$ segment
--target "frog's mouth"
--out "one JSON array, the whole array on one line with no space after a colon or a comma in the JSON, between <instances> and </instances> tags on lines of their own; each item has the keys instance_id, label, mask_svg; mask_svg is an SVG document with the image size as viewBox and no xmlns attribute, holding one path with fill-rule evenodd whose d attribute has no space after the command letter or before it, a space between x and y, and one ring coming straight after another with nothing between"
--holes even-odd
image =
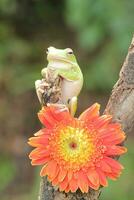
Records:
<instances>
[{"instance_id":1,"label":"frog's mouth","mask_svg":"<svg viewBox=\"0 0 134 200\"><path fill-rule=\"evenodd\" d=\"M53 55L47 55L47 60L50 62L55 62L53 61L66 63L75 64L69 60L66 59L66 58L59 56L55 55L57 56Z\"/></svg>"}]
</instances>

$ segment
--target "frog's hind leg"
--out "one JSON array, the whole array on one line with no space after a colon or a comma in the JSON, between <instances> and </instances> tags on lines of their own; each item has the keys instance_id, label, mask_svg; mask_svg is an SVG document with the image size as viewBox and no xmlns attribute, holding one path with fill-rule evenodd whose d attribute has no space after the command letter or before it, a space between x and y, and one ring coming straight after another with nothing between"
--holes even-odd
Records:
<instances>
[{"instance_id":1,"label":"frog's hind leg","mask_svg":"<svg viewBox=\"0 0 134 200\"><path fill-rule=\"evenodd\" d=\"M71 115L74 116L76 112L77 108L77 101L78 101L76 96L72 97L68 102L68 104L69 110Z\"/></svg>"}]
</instances>

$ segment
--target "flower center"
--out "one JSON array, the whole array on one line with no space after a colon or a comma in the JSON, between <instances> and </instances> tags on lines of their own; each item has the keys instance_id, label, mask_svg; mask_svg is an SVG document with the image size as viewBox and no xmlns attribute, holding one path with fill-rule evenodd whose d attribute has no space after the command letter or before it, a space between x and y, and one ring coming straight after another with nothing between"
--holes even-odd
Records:
<instances>
[{"instance_id":1,"label":"flower center","mask_svg":"<svg viewBox=\"0 0 134 200\"><path fill-rule=\"evenodd\" d=\"M71 142L69 145L71 149L76 149L77 148L77 144L75 142Z\"/></svg>"},{"instance_id":2,"label":"flower center","mask_svg":"<svg viewBox=\"0 0 134 200\"><path fill-rule=\"evenodd\" d=\"M57 162L64 163L64 165L68 168L75 169L75 170L86 164L84 163L86 163L91 160L92 155L93 155L95 150L95 146L93 141L92 134L91 134L84 128L80 126L81 127L75 127L67 126L58 130L60 131L56 133L54 137L57 137L52 139L53 141L57 141L55 146L52 147L55 148L56 148L55 155L53 155L57 161Z\"/></svg>"}]
</instances>

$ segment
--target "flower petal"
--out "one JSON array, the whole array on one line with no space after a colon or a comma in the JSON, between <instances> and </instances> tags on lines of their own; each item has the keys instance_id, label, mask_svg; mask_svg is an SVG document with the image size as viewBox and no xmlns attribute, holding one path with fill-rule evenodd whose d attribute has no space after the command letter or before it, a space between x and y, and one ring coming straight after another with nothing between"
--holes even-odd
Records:
<instances>
[{"instance_id":1,"label":"flower petal","mask_svg":"<svg viewBox=\"0 0 134 200\"><path fill-rule=\"evenodd\" d=\"M87 177L83 171L81 169L78 173L78 179L77 180L79 188L80 188L83 193L87 193L89 189L88 185L88 181Z\"/></svg>"},{"instance_id":2,"label":"flower petal","mask_svg":"<svg viewBox=\"0 0 134 200\"><path fill-rule=\"evenodd\" d=\"M109 134L109 136L103 139L103 144L112 145L114 145L122 143L126 137L123 131L117 131L119 132L116 131L115 133L111 134Z\"/></svg>"},{"instance_id":3,"label":"flower petal","mask_svg":"<svg viewBox=\"0 0 134 200\"><path fill-rule=\"evenodd\" d=\"M100 106L98 103L96 103L94 104L82 113L79 117L80 120L87 121L87 122L92 119L92 118L97 117L99 116L99 112Z\"/></svg>"},{"instance_id":4,"label":"flower petal","mask_svg":"<svg viewBox=\"0 0 134 200\"><path fill-rule=\"evenodd\" d=\"M59 187L60 191L63 191L67 188L68 184L68 178L67 175L61 183L60 183Z\"/></svg>"},{"instance_id":5,"label":"flower petal","mask_svg":"<svg viewBox=\"0 0 134 200\"><path fill-rule=\"evenodd\" d=\"M41 111L38 114L38 116L42 124L46 126L47 128L51 128L55 126L56 123L61 121L63 120L67 120L67 122L70 118L71 120L71 116L67 108L65 110L65 108L63 109L59 107L61 106L56 105L58 106L54 106L50 104L50 106L43 107Z\"/></svg>"},{"instance_id":6,"label":"flower petal","mask_svg":"<svg viewBox=\"0 0 134 200\"><path fill-rule=\"evenodd\" d=\"M101 185L105 187L108 186L108 182L107 181L106 176L103 171L99 168L96 169L96 170L99 176L99 181Z\"/></svg>"},{"instance_id":7,"label":"flower petal","mask_svg":"<svg viewBox=\"0 0 134 200\"><path fill-rule=\"evenodd\" d=\"M47 170L48 176L52 179L54 179L56 177L57 173L57 162L53 160L52 160L48 162Z\"/></svg>"},{"instance_id":8,"label":"flower petal","mask_svg":"<svg viewBox=\"0 0 134 200\"><path fill-rule=\"evenodd\" d=\"M93 185L88 179L89 183L89 187L95 190L98 190L100 185L101 184L95 185Z\"/></svg>"},{"instance_id":9,"label":"flower petal","mask_svg":"<svg viewBox=\"0 0 134 200\"><path fill-rule=\"evenodd\" d=\"M46 135L50 135L50 130L49 130L45 128L44 128L40 130L33 135L36 136L41 136L45 134Z\"/></svg>"},{"instance_id":10,"label":"flower petal","mask_svg":"<svg viewBox=\"0 0 134 200\"><path fill-rule=\"evenodd\" d=\"M47 175L47 164L43 166L40 172L40 176L42 177Z\"/></svg>"},{"instance_id":11,"label":"flower petal","mask_svg":"<svg viewBox=\"0 0 134 200\"><path fill-rule=\"evenodd\" d=\"M59 181L58 180L58 174L52 181L52 185L54 186L58 185Z\"/></svg>"},{"instance_id":12,"label":"flower petal","mask_svg":"<svg viewBox=\"0 0 134 200\"><path fill-rule=\"evenodd\" d=\"M117 161L111 158L106 156L104 159L107 163L110 167L111 165L111 169L112 168L118 169L121 170L125 168Z\"/></svg>"},{"instance_id":13,"label":"flower petal","mask_svg":"<svg viewBox=\"0 0 134 200\"><path fill-rule=\"evenodd\" d=\"M68 173L68 181L70 181L71 180L73 175L73 171L71 170L69 170Z\"/></svg>"},{"instance_id":14,"label":"flower petal","mask_svg":"<svg viewBox=\"0 0 134 200\"><path fill-rule=\"evenodd\" d=\"M117 179L120 175L122 173L108 173L106 174L110 179L114 180L118 180Z\"/></svg>"},{"instance_id":15,"label":"flower petal","mask_svg":"<svg viewBox=\"0 0 134 200\"><path fill-rule=\"evenodd\" d=\"M73 119L69 112L68 108L63 105L63 109L61 104L59 107L58 104L56 108L56 106L51 106L51 103L50 106L51 113L54 119L58 122L65 121L69 121Z\"/></svg>"},{"instance_id":16,"label":"flower petal","mask_svg":"<svg viewBox=\"0 0 134 200\"><path fill-rule=\"evenodd\" d=\"M39 158L35 159L34 158L31 162L32 165L41 165L47 163L50 159L49 155L48 157Z\"/></svg>"},{"instance_id":17,"label":"flower petal","mask_svg":"<svg viewBox=\"0 0 134 200\"><path fill-rule=\"evenodd\" d=\"M38 114L38 117L42 124L46 126L48 128L54 127L53 126L56 122L56 120L52 117L51 112L49 107L42 107L42 108Z\"/></svg>"},{"instance_id":18,"label":"flower petal","mask_svg":"<svg viewBox=\"0 0 134 200\"><path fill-rule=\"evenodd\" d=\"M127 152L127 148L122 146L107 146L107 149L105 153L108 157L109 156L120 155L126 153Z\"/></svg>"},{"instance_id":19,"label":"flower petal","mask_svg":"<svg viewBox=\"0 0 134 200\"><path fill-rule=\"evenodd\" d=\"M45 135L38 137L33 137L29 138L28 144L34 147L46 147L48 145L48 141L49 141L47 136L46 135L44 136Z\"/></svg>"},{"instance_id":20,"label":"flower petal","mask_svg":"<svg viewBox=\"0 0 134 200\"><path fill-rule=\"evenodd\" d=\"M87 176L89 180L93 185L98 186L99 184L99 178L98 174L95 170L91 169L88 169Z\"/></svg>"},{"instance_id":21,"label":"flower petal","mask_svg":"<svg viewBox=\"0 0 134 200\"><path fill-rule=\"evenodd\" d=\"M65 190L65 191L67 194L70 190L69 184Z\"/></svg>"},{"instance_id":22,"label":"flower petal","mask_svg":"<svg viewBox=\"0 0 134 200\"><path fill-rule=\"evenodd\" d=\"M58 179L59 182L62 182L66 176L67 174L67 170L66 170L63 168L61 168L59 172Z\"/></svg>"},{"instance_id":23,"label":"flower petal","mask_svg":"<svg viewBox=\"0 0 134 200\"><path fill-rule=\"evenodd\" d=\"M102 116L97 119L96 118L93 122L93 126L94 125L96 129L98 129L102 127L104 128L104 126L105 126L110 123L110 122L112 118L112 116L110 115L102 115Z\"/></svg>"},{"instance_id":24,"label":"flower petal","mask_svg":"<svg viewBox=\"0 0 134 200\"><path fill-rule=\"evenodd\" d=\"M103 139L106 137L108 137L112 134L116 134L117 132L121 130L121 125L118 123L111 123L107 125L107 126L100 129L98 129L99 136Z\"/></svg>"},{"instance_id":25,"label":"flower petal","mask_svg":"<svg viewBox=\"0 0 134 200\"><path fill-rule=\"evenodd\" d=\"M49 150L48 150L41 148L37 148L32 151L31 152L29 155L30 160L31 159L34 159L44 157L48 157L50 154Z\"/></svg>"},{"instance_id":26,"label":"flower petal","mask_svg":"<svg viewBox=\"0 0 134 200\"><path fill-rule=\"evenodd\" d=\"M69 182L69 185L71 192L76 192L77 188L78 190L78 185L77 181L73 176L72 178Z\"/></svg>"},{"instance_id":27,"label":"flower petal","mask_svg":"<svg viewBox=\"0 0 134 200\"><path fill-rule=\"evenodd\" d=\"M100 162L100 166L102 170L102 171L110 173L112 172L111 167L104 161L106 160L101 160Z\"/></svg>"}]
</instances>

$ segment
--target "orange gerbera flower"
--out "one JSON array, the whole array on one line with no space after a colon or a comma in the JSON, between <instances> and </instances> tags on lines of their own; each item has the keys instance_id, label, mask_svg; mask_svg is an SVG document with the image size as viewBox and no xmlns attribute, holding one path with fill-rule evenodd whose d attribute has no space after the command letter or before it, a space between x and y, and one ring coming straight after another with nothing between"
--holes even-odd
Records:
<instances>
[{"instance_id":1,"label":"orange gerbera flower","mask_svg":"<svg viewBox=\"0 0 134 200\"><path fill-rule=\"evenodd\" d=\"M47 175L49 181L51 181L53 186L57 185L60 191L70 192L75 192L79 188L83 193L87 193L90 187L96 190L101 186L108 186L107 177L114 180L118 178L121 173L123 166L117 161L113 159L113 155L114 156L120 155L126 152L126 148L118 144L123 142L125 138L125 135L121 128L120 124L111 122L112 117L109 115L105 115L99 116L99 109L100 107L97 103L93 105L83 113L81 114L79 118L75 118L71 116L67 108L63 109L52 105L45 107L39 112L38 116L43 125L46 127L35 133L35 137L30 138L28 143L32 146L36 148L31 152L29 156L32 161L32 165L44 165L41 170L40 174L42 177Z\"/></svg>"}]
</instances>

